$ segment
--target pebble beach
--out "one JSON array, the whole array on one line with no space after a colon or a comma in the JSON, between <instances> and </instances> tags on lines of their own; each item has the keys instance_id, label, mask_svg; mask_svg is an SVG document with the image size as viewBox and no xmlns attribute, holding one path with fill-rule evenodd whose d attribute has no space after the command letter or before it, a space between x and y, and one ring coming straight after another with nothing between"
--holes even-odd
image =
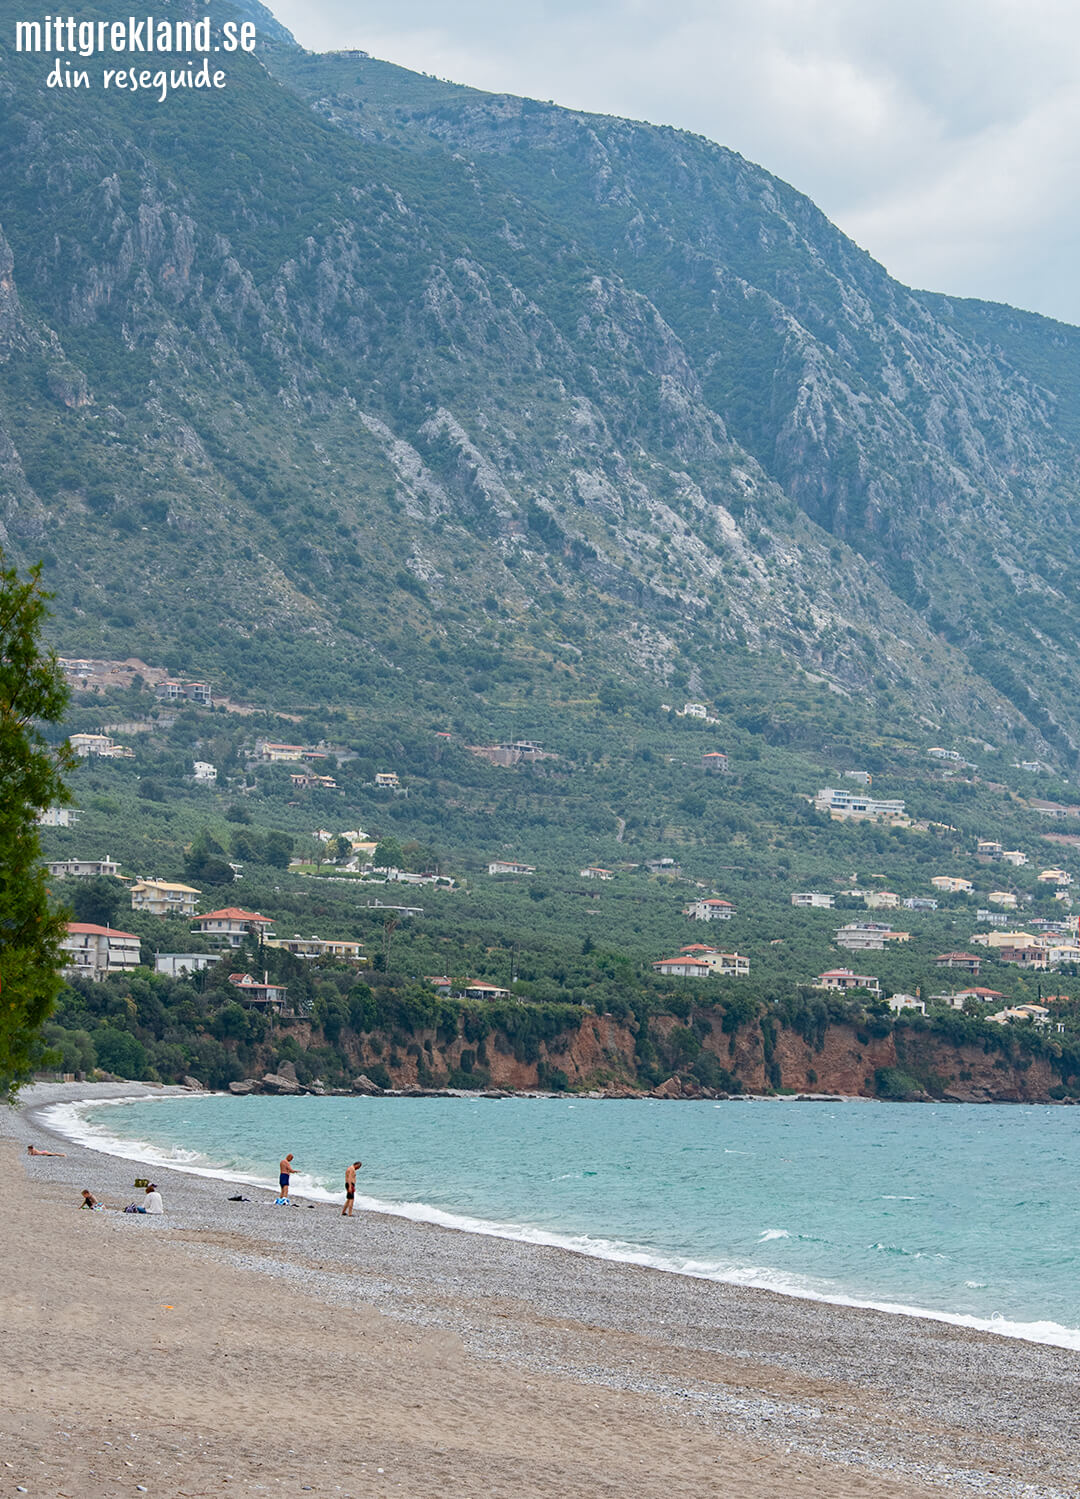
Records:
<instances>
[{"instance_id":1,"label":"pebble beach","mask_svg":"<svg viewBox=\"0 0 1080 1499\"><path fill-rule=\"evenodd\" d=\"M167 1211L162 1219L77 1209L83 1186L115 1210L140 1196L133 1183L147 1168L55 1138L39 1116L54 1101L161 1093L134 1085L41 1084L24 1091L18 1109L0 1109L0 1158L5 1166L4 1265L20 1267L3 1281L5 1432L0 1494L60 1495L269 1493L465 1495L662 1495L678 1487L721 1495L911 1496L946 1492L1045 1499L1080 1495L1080 1353L912 1317L814 1302L366 1212L346 1220L328 1203L274 1208L274 1193L155 1167ZM26 1156L26 1144L66 1152L63 1158Z\"/></svg>"}]
</instances>

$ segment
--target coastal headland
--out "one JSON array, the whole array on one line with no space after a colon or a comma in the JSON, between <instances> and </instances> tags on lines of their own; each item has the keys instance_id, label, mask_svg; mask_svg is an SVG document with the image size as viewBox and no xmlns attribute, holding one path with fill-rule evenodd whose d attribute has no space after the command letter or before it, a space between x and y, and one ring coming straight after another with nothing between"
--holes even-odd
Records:
<instances>
[{"instance_id":1,"label":"coastal headland","mask_svg":"<svg viewBox=\"0 0 1080 1499\"><path fill-rule=\"evenodd\" d=\"M272 1193L244 1187L245 1203L228 1202L239 1189L223 1181L154 1168L168 1208L164 1219L77 1210L84 1185L115 1209L133 1200L145 1168L50 1136L37 1111L54 1100L150 1093L137 1086L54 1085L27 1090L21 1110L0 1110L0 1156L5 1176L3 1320L4 1445L0 1492L71 1496L237 1494L654 1496L671 1492L905 1499L947 1493L1050 1499L1077 1494L1080 1442L1071 1417L1080 1384L1080 1353L909 1317L806 1301L373 1214L346 1220L328 1203L275 1211ZM26 1156L26 1144L65 1151L63 1158Z\"/></svg>"}]
</instances>

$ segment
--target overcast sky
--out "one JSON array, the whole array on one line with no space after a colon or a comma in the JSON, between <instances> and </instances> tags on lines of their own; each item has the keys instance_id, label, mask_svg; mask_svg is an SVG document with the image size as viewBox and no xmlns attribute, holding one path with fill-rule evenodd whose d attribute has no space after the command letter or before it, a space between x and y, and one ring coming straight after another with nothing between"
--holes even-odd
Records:
<instances>
[{"instance_id":1,"label":"overcast sky","mask_svg":"<svg viewBox=\"0 0 1080 1499\"><path fill-rule=\"evenodd\" d=\"M1008 302L1080 324L1080 11L1074 0L635 0L358 0L269 0L270 7L308 49L360 46L376 56L474 86L687 128L739 151L809 194L830 217L901 280L913 286Z\"/></svg>"}]
</instances>

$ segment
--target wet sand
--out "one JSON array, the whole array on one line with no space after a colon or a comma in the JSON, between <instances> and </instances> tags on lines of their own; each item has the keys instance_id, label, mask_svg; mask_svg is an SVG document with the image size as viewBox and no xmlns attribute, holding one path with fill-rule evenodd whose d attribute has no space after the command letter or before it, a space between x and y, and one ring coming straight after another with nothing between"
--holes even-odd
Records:
<instances>
[{"instance_id":1,"label":"wet sand","mask_svg":"<svg viewBox=\"0 0 1080 1499\"><path fill-rule=\"evenodd\" d=\"M1080 1354L907 1317L815 1303L367 1213L348 1221L332 1206L273 1208L273 1193L155 1168L168 1210L164 1218L79 1211L79 1189L85 1184L116 1209L140 1196L132 1181L148 1169L51 1138L34 1110L53 1099L136 1090L68 1086L32 1090L20 1111L0 1110L0 1154L4 1183L0 1428L0 1493L67 1496L228 1494L665 1496L674 1491L727 1496L895 1496L964 1493L1046 1499L1080 1494ZM25 1156L26 1142L69 1152L65 1159ZM251 1202L227 1202L240 1189Z\"/></svg>"}]
</instances>

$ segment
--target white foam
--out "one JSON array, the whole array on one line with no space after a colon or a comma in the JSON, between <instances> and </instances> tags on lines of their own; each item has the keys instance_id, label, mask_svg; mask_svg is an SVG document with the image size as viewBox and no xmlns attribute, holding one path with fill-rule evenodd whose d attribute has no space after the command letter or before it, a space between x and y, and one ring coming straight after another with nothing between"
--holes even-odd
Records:
<instances>
[{"instance_id":1,"label":"white foam","mask_svg":"<svg viewBox=\"0 0 1080 1499\"><path fill-rule=\"evenodd\" d=\"M782 1229L769 1229L761 1233L758 1242L766 1242L776 1240L791 1238L789 1231Z\"/></svg>"},{"instance_id":2,"label":"white foam","mask_svg":"<svg viewBox=\"0 0 1080 1499\"><path fill-rule=\"evenodd\" d=\"M1080 1351L1080 1330L1046 1320L1023 1322L996 1315L983 1317L847 1295L830 1282L762 1266L724 1264L660 1254L649 1248L617 1240L554 1232L534 1225L491 1221L450 1212L425 1203L393 1202L357 1195L356 1205L369 1211L479 1235L556 1248L586 1256L828 1304L874 1310L893 1315L903 1315L1021 1340ZM81 1112L134 1101L130 1098L52 1105L41 1113L50 1128L77 1144L117 1157L162 1166L188 1174L276 1190L274 1179L215 1165L198 1153L176 1147L167 1149L111 1135L90 1125ZM290 1195L339 1204L344 1196L299 1173L294 1177ZM158 1098L160 1102L190 1101L210 1094ZM787 1236L785 1230L769 1230L769 1237Z\"/></svg>"}]
</instances>

